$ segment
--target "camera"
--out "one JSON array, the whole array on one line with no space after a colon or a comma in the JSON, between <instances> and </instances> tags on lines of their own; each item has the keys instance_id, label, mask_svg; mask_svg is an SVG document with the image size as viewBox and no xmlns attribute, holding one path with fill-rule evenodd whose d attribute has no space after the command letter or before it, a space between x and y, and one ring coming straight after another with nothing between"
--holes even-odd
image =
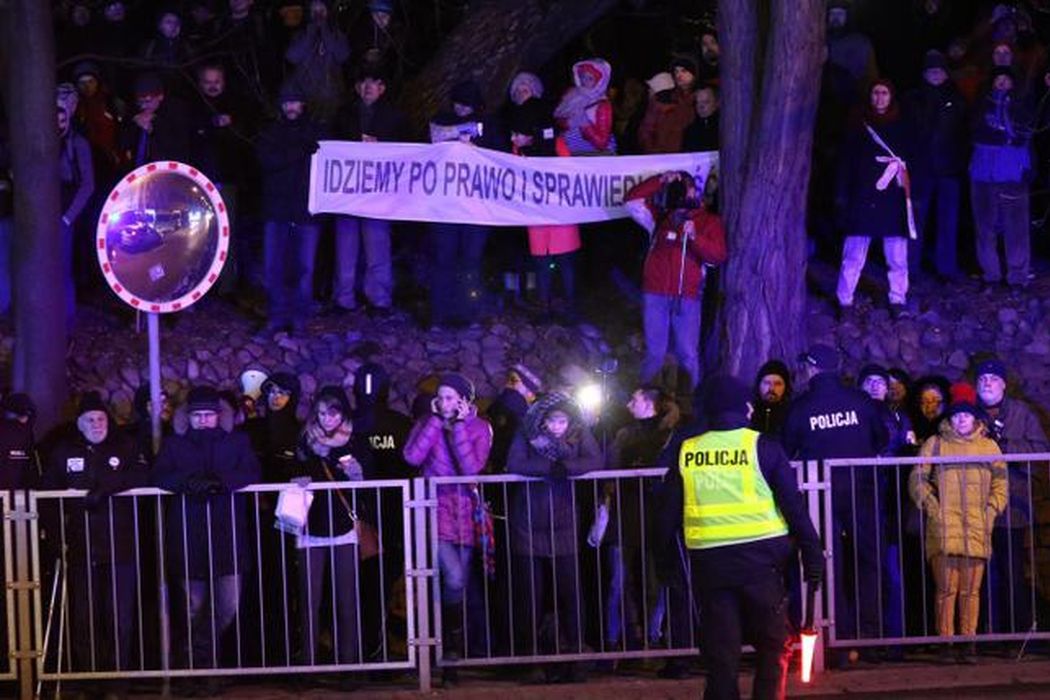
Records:
<instances>
[{"instance_id":1,"label":"camera","mask_svg":"<svg viewBox=\"0 0 1050 700\"><path fill-rule=\"evenodd\" d=\"M680 173L677 179L663 183L659 190L652 196L652 202L655 207L663 211L668 211L684 209L693 209L700 206L699 200L689 197L689 189L693 182L692 176L686 173Z\"/></svg>"}]
</instances>

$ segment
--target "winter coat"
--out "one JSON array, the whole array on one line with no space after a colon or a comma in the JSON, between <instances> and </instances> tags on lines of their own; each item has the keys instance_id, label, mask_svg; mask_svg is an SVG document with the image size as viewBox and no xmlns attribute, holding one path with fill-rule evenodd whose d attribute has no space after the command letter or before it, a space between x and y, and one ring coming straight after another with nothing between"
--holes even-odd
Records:
<instances>
[{"instance_id":1,"label":"winter coat","mask_svg":"<svg viewBox=\"0 0 1050 700\"><path fill-rule=\"evenodd\" d=\"M488 422L475 415L448 425L437 415L428 415L417 421L413 427L404 448L404 457L409 464L420 468L424 477L477 475L484 470L492 445L492 429ZM470 485L450 484L437 487L438 540L465 546L473 546L475 539L473 516L475 502Z\"/></svg>"},{"instance_id":2,"label":"winter coat","mask_svg":"<svg viewBox=\"0 0 1050 700\"><path fill-rule=\"evenodd\" d=\"M609 521L603 542L607 546L641 547L643 527L647 526L647 516L656 504L653 478L625 477L621 479L605 481L603 490L608 497L609 509ZM605 468L612 470L650 468L655 465L660 454L671 438L678 414L672 417L655 416L647 419L636 420L617 431L607 457ZM620 535L621 524L624 531Z\"/></svg>"},{"instance_id":3,"label":"winter coat","mask_svg":"<svg viewBox=\"0 0 1050 700\"><path fill-rule=\"evenodd\" d=\"M968 131L966 103L950 80L940 86L924 85L905 97L906 112L915 126L916 150L913 162L909 164L909 170L915 180L945 177L958 177L965 174L968 154Z\"/></svg>"},{"instance_id":4,"label":"winter coat","mask_svg":"<svg viewBox=\"0 0 1050 700\"><path fill-rule=\"evenodd\" d=\"M256 125L251 108L248 103L227 92L215 98L201 97L191 109L194 164L214 182L229 185L244 185L251 172L256 169L255 156L250 140L254 136ZM215 120L220 115L229 115L232 124L220 127Z\"/></svg>"},{"instance_id":5,"label":"winter coat","mask_svg":"<svg viewBox=\"0 0 1050 700\"><path fill-rule=\"evenodd\" d=\"M1016 92L1004 93L991 92L977 105L975 122L973 128L973 151L969 170L972 182L1001 183L1016 183L1029 182L1033 174L1031 147L1032 118L1022 99Z\"/></svg>"},{"instance_id":6,"label":"winter coat","mask_svg":"<svg viewBox=\"0 0 1050 700\"><path fill-rule=\"evenodd\" d=\"M555 225L529 226L527 230L530 255L540 257L570 253L580 249L581 243L579 228L577 224L559 224ZM511 150L515 155L532 156L552 156L565 157L572 156L563 138L559 137L553 140L552 148L547 149L533 148L528 148L520 150L515 147ZM551 152L542 152L547 150Z\"/></svg>"},{"instance_id":7,"label":"winter coat","mask_svg":"<svg viewBox=\"0 0 1050 700\"><path fill-rule=\"evenodd\" d=\"M331 447L325 456L319 456L312 447L308 435L305 431L299 442L295 470L296 476L305 476L318 483L349 481L350 478L340 466L340 460L355 459L362 469L361 478L373 478L373 460L366 440L355 432L351 434L349 440L344 445ZM350 509L368 522L375 523L374 507L366 508L365 500L371 502L375 498L365 498L363 491L349 490L316 490L310 510L305 534L314 537L336 537L349 533L354 527Z\"/></svg>"},{"instance_id":8,"label":"winter coat","mask_svg":"<svg viewBox=\"0 0 1050 700\"><path fill-rule=\"evenodd\" d=\"M704 275L704 264L721 265L727 258L724 229L720 217L702 208L665 212L656 205L653 198L662 187L660 176L653 176L637 185L628 192L625 201L643 201L655 223L655 227L643 268L643 289L645 293L678 297L680 288L682 298L699 299ZM686 222L692 222L696 235L688 241L684 258L682 254L682 238Z\"/></svg>"},{"instance_id":9,"label":"winter coat","mask_svg":"<svg viewBox=\"0 0 1050 700\"><path fill-rule=\"evenodd\" d=\"M290 79L305 92L309 110L319 121L326 122L335 117L346 91L343 75L343 67L350 58L350 45L345 34L334 26L310 23L293 38L285 54L286 60L295 67Z\"/></svg>"},{"instance_id":10,"label":"winter coat","mask_svg":"<svg viewBox=\"0 0 1050 700\"><path fill-rule=\"evenodd\" d=\"M64 505L65 525L65 541L76 558L87 557L89 548L92 562L132 563L135 557L135 514L133 498L111 499L111 495L145 485L149 482L145 461L137 451L133 442L115 430L111 420L109 435L99 444L89 443L79 432L74 431L54 448L49 457L42 484L45 489L82 489L89 492L83 499L67 499ZM48 523L49 517L44 519L56 542L61 535L56 522Z\"/></svg>"},{"instance_id":11,"label":"winter coat","mask_svg":"<svg viewBox=\"0 0 1050 700\"><path fill-rule=\"evenodd\" d=\"M909 481L909 492L912 499L926 514L926 554L929 559L939 554L987 559L991 557L991 536L995 520L1007 505L1006 467L1003 461L949 464L919 464L913 468ZM921 447L920 456L983 456L1000 454L998 447L986 434L983 425L979 422L974 432L966 437L960 436L948 420L942 424L940 435L929 438Z\"/></svg>"},{"instance_id":12,"label":"winter coat","mask_svg":"<svg viewBox=\"0 0 1050 700\"><path fill-rule=\"evenodd\" d=\"M167 95L157 110L152 123L152 131L146 133L134 120L134 115L129 116L123 123L119 141L122 157L132 167L137 167L153 161L176 161L194 165L192 147L192 131L188 108L185 102L172 95Z\"/></svg>"},{"instance_id":13,"label":"winter coat","mask_svg":"<svg viewBox=\"0 0 1050 700\"><path fill-rule=\"evenodd\" d=\"M210 572L217 576L243 573L248 565L253 540L249 538L247 510L248 498L231 492L259 482L261 478L260 467L247 436L240 432L227 433L220 428L190 430L184 435L173 435L165 440L154 465L154 484L184 496L166 499L165 535L169 576L176 580L188 576L192 579L207 579ZM211 540L209 545L209 523L211 528Z\"/></svg>"},{"instance_id":14,"label":"winter coat","mask_svg":"<svg viewBox=\"0 0 1050 700\"><path fill-rule=\"evenodd\" d=\"M613 107L606 94L611 77L611 66L603 59L591 59L575 63L572 72L576 86L568 89L554 111L559 127L564 130L561 134L573 155L612 155L616 153L616 141L613 132ZM600 76L596 84L586 88L581 84L579 73L584 67L596 71Z\"/></svg>"},{"instance_id":15,"label":"winter coat","mask_svg":"<svg viewBox=\"0 0 1050 700\"><path fill-rule=\"evenodd\" d=\"M539 400L530 408L523 427L511 445L507 467L508 472L543 479L516 486L511 492L508 514L512 550L515 554L545 557L575 555L578 535L573 493L574 485L567 477L584 474L601 468L601 451L593 435L583 422L576 406L562 394L550 394ZM562 439L556 439L545 433L543 419L555 408L567 411L570 417L570 426Z\"/></svg>"},{"instance_id":16,"label":"winter coat","mask_svg":"<svg viewBox=\"0 0 1050 700\"><path fill-rule=\"evenodd\" d=\"M1017 399L1005 397L998 407L982 407L989 415L987 426L989 437L995 441L1003 454L1043 453L1050 452L1050 442L1037 416L1028 405ZM1009 493L1009 507L1007 511L1007 526L1013 528L1027 528L1031 518L1032 508L1029 498L1029 484L1032 472L1030 463L1022 462L1008 463Z\"/></svg>"},{"instance_id":17,"label":"winter coat","mask_svg":"<svg viewBox=\"0 0 1050 700\"><path fill-rule=\"evenodd\" d=\"M33 442L33 434L29 425L10 419L0 419L0 490L35 488L40 478L39 467Z\"/></svg>"},{"instance_id":18,"label":"winter coat","mask_svg":"<svg viewBox=\"0 0 1050 700\"><path fill-rule=\"evenodd\" d=\"M642 152L647 154L676 153L681 150L685 130L693 121L695 116L694 101L694 93L691 89L681 90L676 87L656 94L650 99L644 116L638 130L638 142Z\"/></svg>"},{"instance_id":19,"label":"winter coat","mask_svg":"<svg viewBox=\"0 0 1050 700\"><path fill-rule=\"evenodd\" d=\"M683 134L681 152L693 152L716 151L720 148L720 110L710 116L705 118L696 115L694 120L685 130Z\"/></svg>"},{"instance_id":20,"label":"winter coat","mask_svg":"<svg viewBox=\"0 0 1050 700\"><path fill-rule=\"evenodd\" d=\"M404 114L392 103L382 97L368 107L361 99L355 99L338 114L336 127L341 139L360 142L363 135L369 135L381 142L397 142L406 140L407 126Z\"/></svg>"},{"instance_id":21,"label":"winter coat","mask_svg":"<svg viewBox=\"0 0 1050 700\"><path fill-rule=\"evenodd\" d=\"M838 374L833 372L821 372L810 380L808 390L792 403L784 424L782 443L789 458L805 460L875 457L882 452L889 439L886 426L875 402L866 394L858 389L844 386Z\"/></svg>"},{"instance_id":22,"label":"winter coat","mask_svg":"<svg viewBox=\"0 0 1050 700\"><path fill-rule=\"evenodd\" d=\"M893 179L881 192L875 186L888 165L875 159L888 156L887 152L876 143L862 123L847 135L840 151L837 191L835 201L837 219L844 235L876 238L908 236L904 189ZM914 140L911 126L900 118L879 124L868 123L893 152L911 167L914 150Z\"/></svg>"},{"instance_id":23,"label":"winter coat","mask_svg":"<svg viewBox=\"0 0 1050 700\"><path fill-rule=\"evenodd\" d=\"M318 141L325 138L325 131L305 113L293 122L283 118L271 124L262 131L255 147L262 173L262 205L264 220L271 221L304 223L311 218L307 209L308 199L310 163L312 153L318 148Z\"/></svg>"}]
</instances>

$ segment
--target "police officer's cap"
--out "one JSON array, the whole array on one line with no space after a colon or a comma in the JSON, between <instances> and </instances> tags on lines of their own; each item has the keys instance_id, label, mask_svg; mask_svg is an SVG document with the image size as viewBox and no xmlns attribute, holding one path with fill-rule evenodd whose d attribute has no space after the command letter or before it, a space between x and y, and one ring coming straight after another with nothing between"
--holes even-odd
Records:
<instances>
[{"instance_id":1,"label":"police officer's cap","mask_svg":"<svg viewBox=\"0 0 1050 700\"><path fill-rule=\"evenodd\" d=\"M812 366L820 371L836 371L840 368L841 358L838 350L828 345L822 344L818 344L809 348L809 350L801 354L798 359L800 363Z\"/></svg>"}]
</instances>

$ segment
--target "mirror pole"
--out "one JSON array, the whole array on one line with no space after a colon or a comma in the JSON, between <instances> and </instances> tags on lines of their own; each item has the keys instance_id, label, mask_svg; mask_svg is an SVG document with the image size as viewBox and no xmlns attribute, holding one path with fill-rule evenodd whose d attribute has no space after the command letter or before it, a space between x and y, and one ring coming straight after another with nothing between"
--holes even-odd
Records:
<instances>
[{"instance_id":1,"label":"mirror pole","mask_svg":"<svg viewBox=\"0 0 1050 700\"><path fill-rule=\"evenodd\" d=\"M162 391L161 382L160 351L159 313L151 312L146 314L148 323L149 365L150 399L151 410L150 415L152 434L152 445L154 456L159 452L161 439L161 416L162 406L161 395Z\"/></svg>"}]
</instances>

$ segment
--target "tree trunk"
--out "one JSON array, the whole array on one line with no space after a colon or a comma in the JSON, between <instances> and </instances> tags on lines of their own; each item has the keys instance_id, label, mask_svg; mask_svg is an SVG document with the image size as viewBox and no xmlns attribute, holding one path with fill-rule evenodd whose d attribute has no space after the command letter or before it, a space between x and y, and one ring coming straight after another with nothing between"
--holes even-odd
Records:
<instances>
[{"instance_id":1,"label":"tree trunk","mask_svg":"<svg viewBox=\"0 0 1050 700\"><path fill-rule=\"evenodd\" d=\"M27 392L37 405L40 434L57 424L61 406L67 397L66 366L67 337L64 284L72 271L63 267L60 239L58 152L54 70L55 66L51 3L34 0L10 0L6 14L6 93L12 144L15 223L12 260L15 339L12 384L15 390Z\"/></svg>"},{"instance_id":2,"label":"tree trunk","mask_svg":"<svg viewBox=\"0 0 1050 700\"><path fill-rule=\"evenodd\" d=\"M753 0L720 0L720 13L723 23L723 84L725 111L722 123L723 194L730 256L723 275L725 300L719 368L749 381L761 364L772 357L791 361L803 346L806 296L805 281L806 247L806 196L810 171L812 142L824 48L823 20L824 0L771 0L767 19L755 12ZM757 51L765 54L760 73L750 62Z\"/></svg>"},{"instance_id":3,"label":"tree trunk","mask_svg":"<svg viewBox=\"0 0 1050 700\"><path fill-rule=\"evenodd\" d=\"M541 67L567 43L615 6L615 0L491 0L479 3L464 18L442 44L440 50L405 90L403 102L416 127L421 129L432 115L445 106L450 89L457 81L473 78L482 89L489 108L498 107L506 97L510 79L517 70Z\"/></svg>"}]
</instances>

